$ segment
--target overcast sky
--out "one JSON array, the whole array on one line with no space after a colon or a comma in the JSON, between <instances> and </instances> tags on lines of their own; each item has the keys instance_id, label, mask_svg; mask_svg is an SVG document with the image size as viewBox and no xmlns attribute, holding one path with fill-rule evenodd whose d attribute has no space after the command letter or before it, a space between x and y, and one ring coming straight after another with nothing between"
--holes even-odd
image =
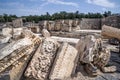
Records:
<instances>
[{"instance_id":1,"label":"overcast sky","mask_svg":"<svg viewBox=\"0 0 120 80\"><path fill-rule=\"evenodd\" d=\"M74 12L78 10L81 13L96 12L104 13L102 12L107 11L112 11L112 13L120 13L120 0L0 0L0 14L6 13L9 14L16 14L17 16L30 15L37 15L46 14L44 13L49 12L51 14L56 12L65 11L70 12Z\"/></svg>"}]
</instances>

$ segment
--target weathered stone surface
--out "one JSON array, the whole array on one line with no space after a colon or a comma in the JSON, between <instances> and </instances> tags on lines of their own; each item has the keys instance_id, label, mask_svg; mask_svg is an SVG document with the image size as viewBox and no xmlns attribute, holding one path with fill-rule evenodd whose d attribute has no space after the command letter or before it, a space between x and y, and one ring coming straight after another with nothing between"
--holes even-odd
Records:
<instances>
[{"instance_id":1,"label":"weathered stone surface","mask_svg":"<svg viewBox=\"0 0 120 80\"><path fill-rule=\"evenodd\" d=\"M48 76L49 73L51 68L50 67L52 66L53 60L55 56L56 51L58 47L58 43L52 39L48 38L46 39L45 39L41 45L40 45L38 49L35 53L35 54L32 59L28 67L27 68L26 73L25 71L25 76L27 80L34 80L32 79L37 80L47 80Z\"/></svg>"},{"instance_id":2,"label":"weathered stone surface","mask_svg":"<svg viewBox=\"0 0 120 80\"><path fill-rule=\"evenodd\" d=\"M47 29L43 29L42 31L42 35L45 37L50 37L50 34Z\"/></svg>"},{"instance_id":3,"label":"weathered stone surface","mask_svg":"<svg viewBox=\"0 0 120 80\"><path fill-rule=\"evenodd\" d=\"M120 16L118 15L114 16L116 15L112 16L109 16L101 19L101 25L105 25L110 26L117 28L120 28L119 25L120 27Z\"/></svg>"},{"instance_id":4,"label":"weathered stone surface","mask_svg":"<svg viewBox=\"0 0 120 80\"><path fill-rule=\"evenodd\" d=\"M53 21L49 21L48 30L50 31L54 31L55 26L55 22Z\"/></svg>"},{"instance_id":5,"label":"weathered stone surface","mask_svg":"<svg viewBox=\"0 0 120 80\"><path fill-rule=\"evenodd\" d=\"M39 27L40 26L30 26L26 28L29 28L27 29L35 33L39 33L41 31Z\"/></svg>"},{"instance_id":6,"label":"weathered stone surface","mask_svg":"<svg viewBox=\"0 0 120 80\"><path fill-rule=\"evenodd\" d=\"M116 28L114 28L110 26L103 25L102 28L102 36L110 38L115 38L120 40L120 35L119 37L120 33L120 29Z\"/></svg>"},{"instance_id":7,"label":"weathered stone surface","mask_svg":"<svg viewBox=\"0 0 120 80\"><path fill-rule=\"evenodd\" d=\"M1 53L0 54L1 54L0 58L1 56L0 65L0 72L4 71L4 70L10 66L15 62L21 58L22 57L26 55L30 55L29 52L30 51L34 49L35 48L40 44L41 40L38 36L34 35L32 32L26 31L27 32L23 35L27 34L25 35L28 36L28 37L18 40L12 43L11 43L5 47L1 49Z\"/></svg>"},{"instance_id":8,"label":"weathered stone surface","mask_svg":"<svg viewBox=\"0 0 120 80\"><path fill-rule=\"evenodd\" d=\"M62 20L62 24L66 24L69 25L69 20Z\"/></svg>"},{"instance_id":9,"label":"weathered stone surface","mask_svg":"<svg viewBox=\"0 0 120 80\"><path fill-rule=\"evenodd\" d=\"M98 68L102 70L103 68L104 70L104 68L107 64L110 59L110 51L105 47L103 47L103 44L101 39L97 39L93 36L89 35L89 36L82 37L76 46L76 48L79 52L80 58L80 62L87 63L86 65L88 66L85 67L87 72L89 73L87 74L93 74L93 76L95 71L97 76L97 70Z\"/></svg>"},{"instance_id":10,"label":"weathered stone surface","mask_svg":"<svg viewBox=\"0 0 120 80\"><path fill-rule=\"evenodd\" d=\"M17 60L14 64L13 62L13 65L12 65L6 70L0 74L0 80L20 80L24 71L31 56L32 55L25 55L27 56L23 56L21 59ZM31 52L28 53L31 54ZM7 78L4 77L8 76L7 77ZM32 51L32 50L31 49L31 51Z\"/></svg>"},{"instance_id":11,"label":"weathered stone surface","mask_svg":"<svg viewBox=\"0 0 120 80\"><path fill-rule=\"evenodd\" d=\"M79 41L77 45L76 43L76 49L78 50L80 57L80 61L84 62L85 63L89 63L93 61L94 53L93 52L95 48L94 49L96 39L94 38L96 37L89 35L91 36L82 37Z\"/></svg>"},{"instance_id":12,"label":"weathered stone surface","mask_svg":"<svg viewBox=\"0 0 120 80\"><path fill-rule=\"evenodd\" d=\"M62 26L60 21L56 21L54 28L55 31L60 31Z\"/></svg>"},{"instance_id":13,"label":"weathered stone surface","mask_svg":"<svg viewBox=\"0 0 120 80\"><path fill-rule=\"evenodd\" d=\"M99 19L92 19L82 18L82 20L80 22L80 28L83 29L100 29L101 27L101 19L97 18Z\"/></svg>"},{"instance_id":14,"label":"weathered stone surface","mask_svg":"<svg viewBox=\"0 0 120 80\"><path fill-rule=\"evenodd\" d=\"M70 44L75 45L78 43L79 39L73 38L69 38L61 37L51 36L51 38L58 41L59 42L63 42L61 43L66 42Z\"/></svg>"},{"instance_id":15,"label":"weathered stone surface","mask_svg":"<svg viewBox=\"0 0 120 80\"><path fill-rule=\"evenodd\" d=\"M7 37L3 37L5 38L0 39L0 44L6 43L9 42L9 41L11 37L9 36Z\"/></svg>"},{"instance_id":16,"label":"weathered stone surface","mask_svg":"<svg viewBox=\"0 0 120 80\"><path fill-rule=\"evenodd\" d=\"M48 21L44 21L44 24L43 29L47 29L48 25Z\"/></svg>"},{"instance_id":17,"label":"weathered stone surface","mask_svg":"<svg viewBox=\"0 0 120 80\"><path fill-rule=\"evenodd\" d=\"M17 41L15 41L11 43L4 48L0 50L0 60L7 56L14 51L22 47L26 46L30 46L32 43L30 39L26 38L22 39L21 39Z\"/></svg>"},{"instance_id":18,"label":"weathered stone surface","mask_svg":"<svg viewBox=\"0 0 120 80\"><path fill-rule=\"evenodd\" d=\"M69 27L70 29L69 25L65 24L62 24L61 31L69 32Z\"/></svg>"},{"instance_id":19,"label":"weathered stone surface","mask_svg":"<svg viewBox=\"0 0 120 80\"><path fill-rule=\"evenodd\" d=\"M116 67L117 66L108 66L110 67L105 67L101 70L104 72L115 72L117 70Z\"/></svg>"},{"instance_id":20,"label":"weathered stone surface","mask_svg":"<svg viewBox=\"0 0 120 80\"><path fill-rule=\"evenodd\" d=\"M104 67L109 63L107 62L111 59L110 58L111 55L109 50L105 48L104 48L100 51L95 53L98 53L94 55L94 59L93 64L95 65L100 69L104 69Z\"/></svg>"},{"instance_id":21,"label":"weathered stone surface","mask_svg":"<svg viewBox=\"0 0 120 80\"><path fill-rule=\"evenodd\" d=\"M25 28L22 27L20 28L3 28L2 31L3 36L9 36L13 34L14 37L14 35L18 36L16 35L21 35L22 30Z\"/></svg>"},{"instance_id":22,"label":"weathered stone surface","mask_svg":"<svg viewBox=\"0 0 120 80\"><path fill-rule=\"evenodd\" d=\"M17 50L12 53L10 53L12 54L8 56L0 61L0 72L4 71L4 70L10 66L15 62L21 58L22 57L26 55L29 55L30 51L33 50L33 46L31 44L30 46L26 46L21 48Z\"/></svg>"},{"instance_id":23,"label":"weathered stone surface","mask_svg":"<svg viewBox=\"0 0 120 80\"><path fill-rule=\"evenodd\" d=\"M21 37L26 38L32 39L31 40L35 46L36 43L37 45L43 40L38 36L40 35L37 35L29 30L23 30L21 34Z\"/></svg>"},{"instance_id":24,"label":"weathered stone surface","mask_svg":"<svg viewBox=\"0 0 120 80\"><path fill-rule=\"evenodd\" d=\"M11 36L12 30L11 28L3 28L2 31L2 35L5 36Z\"/></svg>"},{"instance_id":25,"label":"weathered stone surface","mask_svg":"<svg viewBox=\"0 0 120 80\"><path fill-rule=\"evenodd\" d=\"M22 27L23 25L23 23L22 18L18 18L20 19L16 19L11 22L13 22L13 26L16 27Z\"/></svg>"},{"instance_id":26,"label":"weathered stone surface","mask_svg":"<svg viewBox=\"0 0 120 80\"><path fill-rule=\"evenodd\" d=\"M91 63L87 64L84 66L84 68L85 70L89 76L97 76L98 75L98 71L96 66L95 66Z\"/></svg>"},{"instance_id":27,"label":"weathered stone surface","mask_svg":"<svg viewBox=\"0 0 120 80\"><path fill-rule=\"evenodd\" d=\"M57 55L55 59L54 64L51 71L50 76L49 75L50 80L54 80L58 79L62 80L67 77L70 77L73 72L74 72L74 68L76 63L76 61L75 61L77 57L77 50L73 47L71 46L67 43L63 43L59 49Z\"/></svg>"},{"instance_id":28,"label":"weathered stone surface","mask_svg":"<svg viewBox=\"0 0 120 80\"><path fill-rule=\"evenodd\" d=\"M99 38L101 35L101 30L75 30L77 31L67 32L58 32L52 31L49 33L53 36L65 37L70 38L80 38L81 36L90 35L96 35L94 36L98 35Z\"/></svg>"}]
</instances>

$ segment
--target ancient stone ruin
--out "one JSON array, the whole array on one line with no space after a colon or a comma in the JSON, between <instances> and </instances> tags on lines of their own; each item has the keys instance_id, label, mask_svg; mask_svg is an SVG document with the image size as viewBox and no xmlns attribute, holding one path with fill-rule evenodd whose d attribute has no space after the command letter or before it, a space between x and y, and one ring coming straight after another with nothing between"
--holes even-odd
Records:
<instances>
[{"instance_id":1,"label":"ancient stone ruin","mask_svg":"<svg viewBox=\"0 0 120 80\"><path fill-rule=\"evenodd\" d=\"M109 20L106 24L104 18L102 19L87 19L77 20L79 19L73 20L66 20L46 21L42 21L37 25L34 23L30 23L30 25L26 25L22 23L21 24L21 20L14 20L13 23L13 27L7 27L2 29L0 36L0 80L119 80L120 78L120 73L119 75L120 69L120 59L119 55L120 51L120 30L116 27L114 27L119 25L115 25L113 26L107 25L109 22ZM116 40L115 45L111 45L108 41L112 39ZM107 17L106 20L108 20L109 19ZM95 30L95 29L99 29L100 30Z\"/></svg>"}]
</instances>

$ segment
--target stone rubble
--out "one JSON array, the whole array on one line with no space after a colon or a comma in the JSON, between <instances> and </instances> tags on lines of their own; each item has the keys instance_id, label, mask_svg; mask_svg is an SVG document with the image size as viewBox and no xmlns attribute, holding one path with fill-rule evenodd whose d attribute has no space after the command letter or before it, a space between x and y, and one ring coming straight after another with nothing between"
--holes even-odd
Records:
<instances>
[{"instance_id":1,"label":"stone rubble","mask_svg":"<svg viewBox=\"0 0 120 80\"><path fill-rule=\"evenodd\" d=\"M2 32L0 34L0 80L89 80L89 76L88 75L86 79L86 75L90 74L92 76L99 76L101 77L97 79L103 79L104 76L107 80L110 79L103 75L103 76L101 74L111 73L116 72L119 67L115 65L111 65L107 64L110 62L112 56L110 51L107 47L103 42L103 40L104 40L102 36L106 36L110 38L115 38L119 39L119 30L116 28L112 28L108 26L103 26L102 31L100 30L79 30L82 29L81 25L87 25L84 27L89 27L89 25L88 24L91 24L90 19L81 19L85 22L75 19L76 20L66 20L46 21L42 21L39 26L35 27L36 23L32 23L32 25L27 27L23 27L23 23L20 23L22 19L18 19L13 21L13 27L9 28L3 28ZM119 65L119 59L115 59L116 58L116 56L113 61L118 62L115 64ZM78 66L83 66L82 71L79 71ZM96 29L96 27L98 23L92 23L94 24L93 28ZM115 34L111 35L109 34L113 34L108 30L104 30L108 28ZM101 21L99 18L97 22ZM84 73L89 73L85 75ZM93 21L96 19L92 19ZM76 78L76 74L78 74L77 76ZM81 72L86 71L83 73ZM86 24L88 22L90 23ZM41 32L41 34L38 33ZM19 23L18 25L16 24Z\"/></svg>"}]
</instances>

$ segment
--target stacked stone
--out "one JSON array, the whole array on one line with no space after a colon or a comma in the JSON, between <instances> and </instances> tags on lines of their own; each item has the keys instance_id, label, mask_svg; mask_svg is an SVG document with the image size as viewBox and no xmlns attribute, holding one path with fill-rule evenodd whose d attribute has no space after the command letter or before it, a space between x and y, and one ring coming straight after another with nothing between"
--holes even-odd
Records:
<instances>
[{"instance_id":1,"label":"stacked stone","mask_svg":"<svg viewBox=\"0 0 120 80\"><path fill-rule=\"evenodd\" d=\"M43 29L42 32L42 34L45 38L50 37L50 34L47 29Z\"/></svg>"},{"instance_id":2,"label":"stacked stone","mask_svg":"<svg viewBox=\"0 0 120 80\"><path fill-rule=\"evenodd\" d=\"M20 19L16 19L12 21L13 23L13 27L23 27L23 23L22 18L18 18Z\"/></svg>"},{"instance_id":3,"label":"stacked stone","mask_svg":"<svg viewBox=\"0 0 120 80\"><path fill-rule=\"evenodd\" d=\"M120 29L112 27L112 26L103 25L102 28L102 33L101 33L103 37L108 38L115 38L119 40L120 40L120 35L119 37L120 33Z\"/></svg>"},{"instance_id":4,"label":"stacked stone","mask_svg":"<svg viewBox=\"0 0 120 80\"><path fill-rule=\"evenodd\" d=\"M80 26L80 20L57 20L55 21L44 21L42 22L41 20L40 24L41 30L44 29L46 29L50 31L59 31L68 32L77 30L81 29L80 28L79 24Z\"/></svg>"},{"instance_id":5,"label":"stacked stone","mask_svg":"<svg viewBox=\"0 0 120 80\"><path fill-rule=\"evenodd\" d=\"M53 21L49 21L48 28L49 31L54 31L55 29L54 30L55 26L55 22Z\"/></svg>"}]
</instances>

